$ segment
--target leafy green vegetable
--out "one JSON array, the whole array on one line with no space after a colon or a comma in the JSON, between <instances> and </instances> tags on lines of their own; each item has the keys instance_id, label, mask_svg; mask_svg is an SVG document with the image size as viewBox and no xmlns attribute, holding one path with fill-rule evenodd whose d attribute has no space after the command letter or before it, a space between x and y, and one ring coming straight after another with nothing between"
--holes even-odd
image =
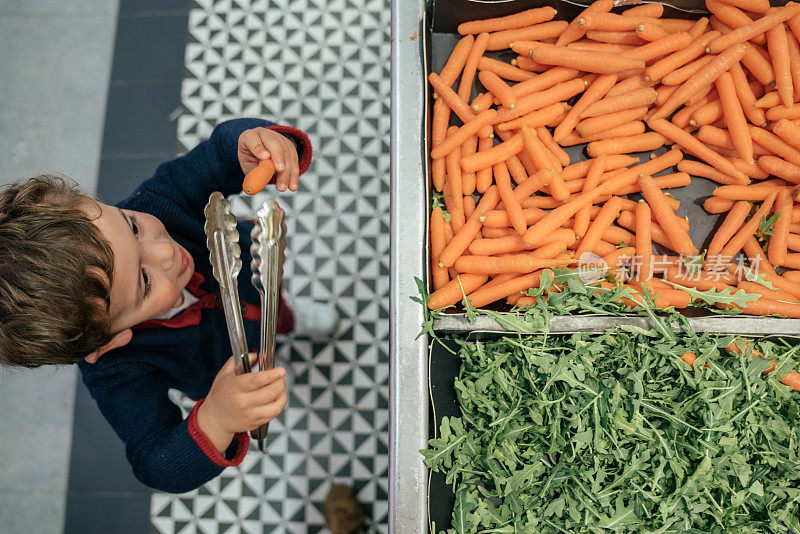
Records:
<instances>
[{"instance_id":1,"label":"leafy green vegetable","mask_svg":"<svg viewBox=\"0 0 800 534\"><path fill-rule=\"evenodd\" d=\"M625 533L631 532L664 533L750 533L800 531L800 395L779 382L779 370L762 377L772 359L784 370L798 369L798 340L767 339L752 343L768 358L751 358L748 352L732 358L723 350L734 338L690 331L685 319L676 314L658 319L660 328L623 327L600 334L542 335L513 335L482 341L452 340L462 364L454 385L462 416L442 419L439 435L422 453L429 468L444 473L457 498L451 528L446 532ZM679 358L689 349L698 356L693 369Z\"/></svg>"},{"instance_id":2,"label":"leafy green vegetable","mask_svg":"<svg viewBox=\"0 0 800 534\"><path fill-rule=\"evenodd\" d=\"M763 215L759 225L758 231L765 236L772 236L773 234L772 229L774 225L781 213L778 212L768 217L764 216Z\"/></svg>"},{"instance_id":3,"label":"leafy green vegetable","mask_svg":"<svg viewBox=\"0 0 800 534\"><path fill-rule=\"evenodd\" d=\"M669 284L690 294L693 300L700 300L709 305L722 304L733 304L739 306L743 306L747 303L758 299L760 295L746 292L743 288L734 292L732 287L727 287L721 291L714 288L704 291L665 280Z\"/></svg>"}]
</instances>

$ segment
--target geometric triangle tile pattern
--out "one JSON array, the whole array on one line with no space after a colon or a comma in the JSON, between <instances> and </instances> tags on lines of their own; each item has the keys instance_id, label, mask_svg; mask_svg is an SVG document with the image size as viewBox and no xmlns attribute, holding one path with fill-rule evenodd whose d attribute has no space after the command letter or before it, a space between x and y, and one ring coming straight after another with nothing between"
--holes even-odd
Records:
<instances>
[{"instance_id":1,"label":"geometric triangle tile pattern","mask_svg":"<svg viewBox=\"0 0 800 534\"><path fill-rule=\"evenodd\" d=\"M390 0L196 0L190 14L177 136L182 150L188 150L209 136L215 124L231 118L256 116L297 127L308 133L314 148L314 162L295 193L277 193L273 188L254 197L235 196L231 202L236 216L249 217L268 194L278 199L285 210L288 230L283 285L291 303L313 300L334 304L341 318L339 333L330 343L317 343L286 336L279 344L275 362L287 368L288 407L269 425L268 454L261 454L253 445L241 465L227 470L203 487L182 495L154 493L151 500L151 526L162 534L297 533L324 532L323 503L331 483L353 484L365 509L369 532L388 532L389 324L389 205ZM172 397L186 411L193 403L174 391Z\"/></svg>"}]
</instances>

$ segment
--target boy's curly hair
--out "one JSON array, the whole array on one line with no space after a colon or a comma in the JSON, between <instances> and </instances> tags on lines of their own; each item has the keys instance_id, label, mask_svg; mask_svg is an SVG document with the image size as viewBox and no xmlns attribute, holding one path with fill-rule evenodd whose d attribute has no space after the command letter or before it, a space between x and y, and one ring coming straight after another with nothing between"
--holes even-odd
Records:
<instances>
[{"instance_id":1,"label":"boy's curly hair","mask_svg":"<svg viewBox=\"0 0 800 534\"><path fill-rule=\"evenodd\" d=\"M67 364L79 361L111 340L109 309L114 256L110 246L85 210L94 205L94 201L79 192L76 183L54 175L43 175L12 184L0 192L0 363L34 368L44 364Z\"/></svg>"}]
</instances>

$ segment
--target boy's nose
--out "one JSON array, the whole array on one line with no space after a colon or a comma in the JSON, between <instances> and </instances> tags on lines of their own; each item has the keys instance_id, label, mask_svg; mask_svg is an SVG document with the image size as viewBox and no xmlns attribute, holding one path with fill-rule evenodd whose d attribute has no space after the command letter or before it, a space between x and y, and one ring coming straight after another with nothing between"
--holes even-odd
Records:
<instances>
[{"instance_id":1,"label":"boy's nose","mask_svg":"<svg viewBox=\"0 0 800 534\"><path fill-rule=\"evenodd\" d=\"M165 270L169 270L173 267L175 259L175 250L171 243L166 239L155 239L150 242L148 248L148 260L152 263L159 266Z\"/></svg>"}]
</instances>

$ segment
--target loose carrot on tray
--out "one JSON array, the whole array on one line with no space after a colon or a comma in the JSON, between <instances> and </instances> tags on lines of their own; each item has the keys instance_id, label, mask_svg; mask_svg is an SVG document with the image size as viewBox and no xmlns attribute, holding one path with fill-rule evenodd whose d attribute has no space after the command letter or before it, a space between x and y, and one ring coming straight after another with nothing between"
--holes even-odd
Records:
<instances>
[{"instance_id":1,"label":"loose carrot on tray","mask_svg":"<svg viewBox=\"0 0 800 534\"><path fill-rule=\"evenodd\" d=\"M692 294L670 287L668 281L702 290L745 290L760 296L759 301L742 306L745 313L794 315L796 308L775 308L784 301L800 305L800 122L800 53L800 3L770 9L763 0L707 0L712 17L693 21L661 18L663 6L652 4L612 14L612 0L596 0L572 21L556 20L556 10L548 6L490 20L465 22L458 30L463 33L441 72L428 77L435 94L430 122L431 188L442 192L447 212L432 205L430 223L433 303L437 309L459 302L465 295L478 307L500 299L529 306L535 301L522 296L525 290L538 284L542 268L572 265L583 252L591 251L608 261L611 273L635 292L623 305L641 303L644 286L650 290L658 306L689 306ZM636 256L652 257L652 242L688 256L699 252L689 236L689 221L674 214L682 204L663 191L692 184L692 175L721 184L702 204L708 214L721 214L724 221L711 237L706 259L725 264L721 279L704 269L698 281L678 274L679 257L667 256L667 268L643 267L635 279ZM747 280L737 286L732 265L715 258L736 255L743 248L749 265L776 289ZM701 161L687 159L675 148L641 163L628 154L673 143ZM579 161L562 147L583 144L590 159ZM501 51L509 49L520 55L508 61ZM625 196L641 192L646 200L637 202ZM748 219L753 202L758 210Z\"/></svg>"}]
</instances>

